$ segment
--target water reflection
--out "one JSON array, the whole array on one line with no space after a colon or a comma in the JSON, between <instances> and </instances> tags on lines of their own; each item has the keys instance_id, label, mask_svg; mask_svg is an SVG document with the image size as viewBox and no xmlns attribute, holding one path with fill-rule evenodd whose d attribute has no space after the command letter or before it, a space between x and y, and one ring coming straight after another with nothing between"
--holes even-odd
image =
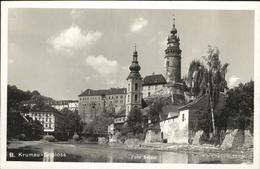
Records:
<instances>
[{"instance_id":1,"label":"water reflection","mask_svg":"<svg viewBox=\"0 0 260 169\"><path fill-rule=\"evenodd\" d=\"M86 144L75 144L77 145L69 144L52 144L48 145L44 145L42 148L36 147L27 147L16 149L9 149L7 155L7 160L14 161L38 161L51 162L55 161L72 162L111 162L118 163L122 162L143 163L185 163L183 164L192 163L242 163L238 160L230 159L221 159L221 157L212 156L206 155L197 155L191 154L161 151L151 150L130 150L118 147L109 147L108 145ZM37 158L19 157L18 155L19 153L28 154L32 153L37 155ZM8 155L14 153L15 158Z\"/></svg>"},{"instance_id":2,"label":"water reflection","mask_svg":"<svg viewBox=\"0 0 260 169\"><path fill-rule=\"evenodd\" d=\"M54 148L50 146L46 147L43 147L43 162L53 162L54 160Z\"/></svg>"}]
</instances>

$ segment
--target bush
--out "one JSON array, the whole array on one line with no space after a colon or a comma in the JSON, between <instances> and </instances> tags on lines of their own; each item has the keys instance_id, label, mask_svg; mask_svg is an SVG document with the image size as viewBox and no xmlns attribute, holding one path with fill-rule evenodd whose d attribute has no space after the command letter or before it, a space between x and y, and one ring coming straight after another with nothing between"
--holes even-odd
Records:
<instances>
[{"instance_id":1,"label":"bush","mask_svg":"<svg viewBox=\"0 0 260 169\"><path fill-rule=\"evenodd\" d=\"M73 141L79 141L79 135L76 133L74 133L73 138L72 136Z\"/></svg>"},{"instance_id":2,"label":"bush","mask_svg":"<svg viewBox=\"0 0 260 169\"><path fill-rule=\"evenodd\" d=\"M55 137L51 135L45 135L43 138L43 140L50 142L53 142L57 141Z\"/></svg>"}]
</instances>

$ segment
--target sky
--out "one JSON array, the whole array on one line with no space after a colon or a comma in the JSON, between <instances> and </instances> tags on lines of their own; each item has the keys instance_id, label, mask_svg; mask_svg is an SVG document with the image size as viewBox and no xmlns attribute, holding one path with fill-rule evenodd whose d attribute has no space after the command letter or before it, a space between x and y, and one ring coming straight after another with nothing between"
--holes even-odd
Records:
<instances>
[{"instance_id":1,"label":"sky","mask_svg":"<svg viewBox=\"0 0 260 169\"><path fill-rule=\"evenodd\" d=\"M180 39L180 47L182 51L182 76L187 74L190 62L195 59L200 59L207 54L208 45L219 47L220 53L220 59L222 63L230 63L226 77L229 87L235 86L240 82L244 83L254 79L254 11L216 10L188 10L116 9L65 9L9 8L8 15L8 84L14 85L23 90L37 90L42 94L58 100L63 99L77 99L79 94L86 89L106 89L114 87L125 87L133 52L135 43L138 53L138 58L141 69L140 74L144 77L153 73L158 74L164 74L163 62L166 40L172 27L174 13L176 26Z\"/></svg>"}]
</instances>

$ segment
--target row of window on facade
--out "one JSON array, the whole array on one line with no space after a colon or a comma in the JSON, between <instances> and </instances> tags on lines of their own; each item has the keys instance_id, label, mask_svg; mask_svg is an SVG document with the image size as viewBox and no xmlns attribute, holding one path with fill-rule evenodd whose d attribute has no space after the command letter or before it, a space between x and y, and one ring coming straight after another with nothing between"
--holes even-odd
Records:
<instances>
[{"instance_id":1,"label":"row of window on facade","mask_svg":"<svg viewBox=\"0 0 260 169\"><path fill-rule=\"evenodd\" d=\"M135 91L139 90L139 86L138 83L135 83L134 88ZM130 82L128 85L128 89L126 90L130 91Z\"/></svg>"},{"instance_id":2,"label":"row of window on facade","mask_svg":"<svg viewBox=\"0 0 260 169\"><path fill-rule=\"evenodd\" d=\"M80 97L79 99L83 101L88 100L102 100L102 97L100 96L93 96L89 97L90 96L86 97ZM118 99L118 98L122 99L125 97L123 95L119 95L121 96L117 95L115 96L107 96L108 99Z\"/></svg>"},{"instance_id":3,"label":"row of window on facade","mask_svg":"<svg viewBox=\"0 0 260 169\"><path fill-rule=\"evenodd\" d=\"M125 118L123 117L119 118L115 118L115 123L120 122L124 122L125 120Z\"/></svg>"},{"instance_id":4,"label":"row of window on facade","mask_svg":"<svg viewBox=\"0 0 260 169\"><path fill-rule=\"evenodd\" d=\"M41 122L45 122L43 121L47 122L50 121L48 122L52 122L52 118L38 118L40 119L35 118Z\"/></svg>"},{"instance_id":5,"label":"row of window on facade","mask_svg":"<svg viewBox=\"0 0 260 169\"><path fill-rule=\"evenodd\" d=\"M139 102L138 97L138 95L136 93L134 96L134 100L135 102ZM130 95L128 95L127 99L128 99L127 101L129 104L130 100Z\"/></svg>"},{"instance_id":6,"label":"row of window on facade","mask_svg":"<svg viewBox=\"0 0 260 169\"><path fill-rule=\"evenodd\" d=\"M101 106L101 103L97 103L92 101L88 101L87 103L82 103L82 106L85 106L90 105L94 103L98 106ZM122 103L120 104L124 103L124 100L115 100L114 103ZM111 104L113 104L113 101L108 102Z\"/></svg>"},{"instance_id":7,"label":"row of window on facade","mask_svg":"<svg viewBox=\"0 0 260 169\"><path fill-rule=\"evenodd\" d=\"M46 129L53 129L52 124L45 124L44 127Z\"/></svg>"},{"instance_id":8,"label":"row of window on facade","mask_svg":"<svg viewBox=\"0 0 260 169\"><path fill-rule=\"evenodd\" d=\"M36 116L41 116L39 117L43 116L46 117L44 116L50 117L48 116L53 116L53 113L42 112L38 113L37 112L35 113L30 113L31 115Z\"/></svg>"}]
</instances>

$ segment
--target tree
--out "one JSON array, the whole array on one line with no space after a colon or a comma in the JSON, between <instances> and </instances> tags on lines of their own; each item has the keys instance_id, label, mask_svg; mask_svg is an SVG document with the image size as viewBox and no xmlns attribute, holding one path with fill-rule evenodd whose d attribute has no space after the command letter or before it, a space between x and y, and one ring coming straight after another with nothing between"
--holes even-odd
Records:
<instances>
[{"instance_id":1,"label":"tree","mask_svg":"<svg viewBox=\"0 0 260 169\"><path fill-rule=\"evenodd\" d=\"M251 81L250 82L243 84L239 84L239 86L231 89L227 92L227 96L224 108L219 120L220 121L228 128L238 128L243 130L245 129L249 129L253 134L254 104L254 83L255 82Z\"/></svg>"},{"instance_id":2,"label":"tree","mask_svg":"<svg viewBox=\"0 0 260 169\"><path fill-rule=\"evenodd\" d=\"M219 100L219 95L220 91L223 91L226 87L227 89L227 83L225 79L225 75L227 71L228 63L224 63L226 64L222 65L219 59L219 50L217 47L213 48L210 45L208 48L208 56L204 58L207 64L207 70L208 74L207 81L207 89L209 93L210 113L211 111L212 125L213 135L217 134L216 133L215 125L214 112Z\"/></svg>"},{"instance_id":3,"label":"tree","mask_svg":"<svg viewBox=\"0 0 260 169\"><path fill-rule=\"evenodd\" d=\"M65 131L68 133L70 133L70 135L75 132L77 133L81 133L82 131L82 124L80 123L81 119L79 115L75 112L70 111L68 108L65 108L61 110L61 112L65 117Z\"/></svg>"},{"instance_id":4,"label":"tree","mask_svg":"<svg viewBox=\"0 0 260 169\"><path fill-rule=\"evenodd\" d=\"M196 97L203 95L207 93L209 94L209 102L210 108L209 106L211 116L212 126L213 135L217 134L216 133L215 122L214 113L215 115L215 109L218 103L219 99L219 93L225 89L227 88L227 83L225 79L225 76L227 72L228 62L223 65L222 65L219 58L219 48L215 47L208 46L208 54L207 56L203 56L203 58L206 63L206 64L201 63L201 62L196 60L192 61L190 65L188 77L190 84L191 90L193 95Z\"/></svg>"},{"instance_id":5,"label":"tree","mask_svg":"<svg viewBox=\"0 0 260 169\"><path fill-rule=\"evenodd\" d=\"M203 63L202 63L198 60L193 60L190 64L188 74L188 76L186 80L187 85L190 89L191 94L196 98L200 96L205 94L206 92L206 85L208 76L208 72L206 68Z\"/></svg>"},{"instance_id":6,"label":"tree","mask_svg":"<svg viewBox=\"0 0 260 169\"><path fill-rule=\"evenodd\" d=\"M130 112L127 119L127 125L129 129L129 131L133 132L134 135L138 134L143 133L143 117L141 111L137 108L133 108Z\"/></svg>"}]
</instances>

